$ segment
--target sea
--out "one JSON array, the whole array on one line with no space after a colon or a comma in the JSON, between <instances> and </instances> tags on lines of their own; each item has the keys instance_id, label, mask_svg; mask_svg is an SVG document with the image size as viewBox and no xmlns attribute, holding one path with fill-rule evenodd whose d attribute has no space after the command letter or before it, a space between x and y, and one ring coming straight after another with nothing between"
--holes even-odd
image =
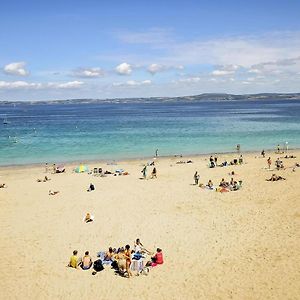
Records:
<instances>
[{"instance_id":1,"label":"sea","mask_svg":"<svg viewBox=\"0 0 300 300\"><path fill-rule=\"evenodd\" d=\"M241 151L260 151L264 149L276 149L278 144L282 147L288 145L289 149L300 147L300 100L264 100L251 100L220 101L204 100L191 102L181 101L160 102L156 101L142 101L134 103L94 103L64 104L60 103L42 104L34 103L0 104L0 166L25 164L44 163L86 162L96 160L102 160L111 161L124 159L153 157L157 149L158 156L189 155L198 154L232 152L236 150L236 144L240 145Z\"/></svg>"}]
</instances>

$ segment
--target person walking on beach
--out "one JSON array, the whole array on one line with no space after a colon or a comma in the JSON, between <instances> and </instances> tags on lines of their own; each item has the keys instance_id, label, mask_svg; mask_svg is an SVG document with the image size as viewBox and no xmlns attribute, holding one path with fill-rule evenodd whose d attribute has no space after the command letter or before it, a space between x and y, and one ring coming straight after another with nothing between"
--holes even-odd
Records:
<instances>
[{"instance_id":1,"label":"person walking on beach","mask_svg":"<svg viewBox=\"0 0 300 300\"><path fill-rule=\"evenodd\" d=\"M142 172L143 178L144 179L146 179L147 171L147 166L144 166L144 167L141 172Z\"/></svg>"},{"instance_id":2,"label":"person walking on beach","mask_svg":"<svg viewBox=\"0 0 300 300\"><path fill-rule=\"evenodd\" d=\"M265 157L265 152L266 151L262 150L261 154L264 159Z\"/></svg>"},{"instance_id":3,"label":"person walking on beach","mask_svg":"<svg viewBox=\"0 0 300 300\"><path fill-rule=\"evenodd\" d=\"M151 178L157 178L157 172L156 167L154 167L151 174Z\"/></svg>"},{"instance_id":4,"label":"person walking on beach","mask_svg":"<svg viewBox=\"0 0 300 300\"><path fill-rule=\"evenodd\" d=\"M198 185L200 177L197 171L196 171L194 175L194 179L195 185Z\"/></svg>"},{"instance_id":5,"label":"person walking on beach","mask_svg":"<svg viewBox=\"0 0 300 300\"><path fill-rule=\"evenodd\" d=\"M155 157L158 157L158 149L156 149L155 153Z\"/></svg>"},{"instance_id":6,"label":"person walking on beach","mask_svg":"<svg viewBox=\"0 0 300 300\"><path fill-rule=\"evenodd\" d=\"M271 165L272 161L271 163L271 158L269 157L267 161L268 166L269 170Z\"/></svg>"}]
</instances>

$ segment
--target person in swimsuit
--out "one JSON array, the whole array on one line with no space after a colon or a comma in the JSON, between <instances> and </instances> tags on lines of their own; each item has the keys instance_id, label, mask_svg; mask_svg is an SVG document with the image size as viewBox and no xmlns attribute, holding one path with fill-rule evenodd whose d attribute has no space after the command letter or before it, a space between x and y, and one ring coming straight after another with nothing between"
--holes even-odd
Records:
<instances>
[{"instance_id":1,"label":"person in swimsuit","mask_svg":"<svg viewBox=\"0 0 300 300\"><path fill-rule=\"evenodd\" d=\"M84 257L83 255L82 261L80 265L83 270L87 270L90 269L93 263L91 258L89 254L89 251L86 251Z\"/></svg>"},{"instance_id":2,"label":"person in swimsuit","mask_svg":"<svg viewBox=\"0 0 300 300\"><path fill-rule=\"evenodd\" d=\"M131 252L130 247L131 246L127 245L125 247L125 252L124 252L126 259L126 270L128 274L128 277L132 276L132 274L130 269L131 261L132 263L131 256Z\"/></svg>"}]
</instances>

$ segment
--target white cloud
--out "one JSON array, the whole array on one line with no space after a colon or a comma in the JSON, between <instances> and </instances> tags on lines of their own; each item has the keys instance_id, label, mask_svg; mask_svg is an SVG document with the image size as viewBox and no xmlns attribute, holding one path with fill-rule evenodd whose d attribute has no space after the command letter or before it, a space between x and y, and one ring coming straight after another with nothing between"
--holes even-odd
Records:
<instances>
[{"instance_id":1,"label":"white cloud","mask_svg":"<svg viewBox=\"0 0 300 300\"><path fill-rule=\"evenodd\" d=\"M159 72L162 72L174 69L178 70L182 70L185 68L181 65L175 66L170 65L166 65L154 63L148 66L147 71L153 75Z\"/></svg>"},{"instance_id":2,"label":"white cloud","mask_svg":"<svg viewBox=\"0 0 300 300\"><path fill-rule=\"evenodd\" d=\"M84 83L81 81L70 81L72 82L60 83L54 83L53 87L55 88L62 89L73 89L80 88Z\"/></svg>"},{"instance_id":3,"label":"white cloud","mask_svg":"<svg viewBox=\"0 0 300 300\"><path fill-rule=\"evenodd\" d=\"M130 81L122 82L117 82L113 83L113 86L120 87L126 87L126 86L128 87L143 86L152 84L152 81L150 80L138 81L132 80L128 80Z\"/></svg>"},{"instance_id":4,"label":"white cloud","mask_svg":"<svg viewBox=\"0 0 300 300\"><path fill-rule=\"evenodd\" d=\"M84 83L80 81L74 81L62 83L32 83L24 81L15 81L11 82L5 81L0 81L0 89L5 90L18 90L25 89L23 90L31 89L35 90L42 89L76 89L81 87Z\"/></svg>"},{"instance_id":5,"label":"white cloud","mask_svg":"<svg viewBox=\"0 0 300 300\"><path fill-rule=\"evenodd\" d=\"M102 77L104 75L104 71L100 68L81 68L74 70L72 75L76 77L85 78L93 78Z\"/></svg>"},{"instance_id":6,"label":"white cloud","mask_svg":"<svg viewBox=\"0 0 300 300\"><path fill-rule=\"evenodd\" d=\"M115 69L118 74L123 75L130 75L132 72L132 66L129 64L125 62L120 64L115 68L117 69Z\"/></svg>"},{"instance_id":7,"label":"white cloud","mask_svg":"<svg viewBox=\"0 0 300 300\"><path fill-rule=\"evenodd\" d=\"M25 69L26 63L24 62L14 62L9 64L8 64L4 66L4 71L6 74L20 76L26 76L30 73Z\"/></svg>"},{"instance_id":8,"label":"white cloud","mask_svg":"<svg viewBox=\"0 0 300 300\"><path fill-rule=\"evenodd\" d=\"M223 76L230 75L234 73L234 71L218 70L214 70L211 74L214 76Z\"/></svg>"},{"instance_id":9,"label":"white cloud","mask_svg":"<svg viewBox=\"0 0 300 300\"><path fill-rule=\"evenodd\" d=\"M13 81L15 82L0 81L0 89L37 89L42 85L38 83L30 83L23 81Z\"/></svg>"},{"instance_id":10,"label":"white cloud","mask_svg":"<svg viewBox=\"0 0 300 300\"><path fill-rule=\"evenodd\" d=\"M178 80L177 82L182 83L197 83L201 81L203 79L200 77L186 77L188 78L183 78Z\"/></svg>"}]
</instances>

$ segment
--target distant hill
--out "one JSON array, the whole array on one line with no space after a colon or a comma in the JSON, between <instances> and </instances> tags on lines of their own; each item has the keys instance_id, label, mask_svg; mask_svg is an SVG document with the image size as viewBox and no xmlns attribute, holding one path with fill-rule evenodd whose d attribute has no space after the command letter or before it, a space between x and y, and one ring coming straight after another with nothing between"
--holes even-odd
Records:
<instances>
[{"instance_id":1,"label":"distant hill","mask_svg":"<svg viewBox=\"0 0 300 300\"><path fill-rule=\"evenodd\" d=\"M249 94L237 95L233 94L213 93L206 93L202 94L190 96L172 97L160 97L138 98L124 98L102 99L77 99L59 100L37 101L0 101L0 105L10 104L17 104L15 105L24 104L75 104L98 103L144 103L167 102L184 102L209 101L228 101L243 100L247 101L256 100L300 100L300 93L269 93Z\"/></svg>"}]
</instances>

